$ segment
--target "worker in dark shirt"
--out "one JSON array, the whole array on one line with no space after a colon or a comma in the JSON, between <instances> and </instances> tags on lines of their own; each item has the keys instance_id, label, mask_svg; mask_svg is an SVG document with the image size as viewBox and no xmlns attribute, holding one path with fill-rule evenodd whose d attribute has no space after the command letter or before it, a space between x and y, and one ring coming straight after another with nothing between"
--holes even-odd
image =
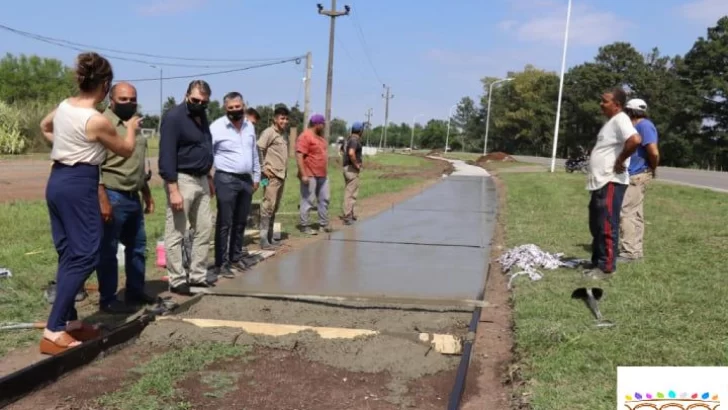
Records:
<instances>
[{"instance_id":1,"label":"worker in dark shirt","mask_svg":"<svg viewBox=\"0 0 728 410\"><path fill-rule=\"evenodd\" d=\"M363 124L359 122L355 122L352 126L351 131L351 135L344 145L343 154L343 174L345 183L344 204L344 224L351 225L356 219L354 210L359 189L359 179L362 163L362 150L361 137L363 130Z\"/></svg>"},{"instance_id":2,"label":"worker in dark shirt","mask_svg":"<svg viewBox=\"0 0 728 410\"><path fill-rule=\"evenodd\" d=\"M169 110L162 119L159 158L159 174L164 181L168 200L166 213L165 236L166 265L168 273L170 291L177 294L190 295L190 286L207 287L213 286L207 279L207 263L212 225L210 209L211 198L214 194L213 178L210 172L213 166L212 139L206 110L210 101L211 91L210 86L204 80L194 80L189 84L184 102ZM182 243L189 226L194 231L189 272L185 272L183 266Z\"/></svg>"}]
</instances>

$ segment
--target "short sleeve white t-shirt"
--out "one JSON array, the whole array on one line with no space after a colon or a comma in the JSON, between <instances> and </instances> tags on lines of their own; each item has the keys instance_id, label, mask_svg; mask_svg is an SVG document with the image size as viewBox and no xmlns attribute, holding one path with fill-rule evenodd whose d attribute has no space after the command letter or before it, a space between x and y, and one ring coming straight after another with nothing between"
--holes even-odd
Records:
<instances>
[{"instance_id":1,"label":"short sleeve white t-shirt","mask_svg":"<svg viewBox=\"0 0 728 410\"><path fill-rule=\"evenodd\" d=\"M610 182L629 185L629 176L626 171L620 174L614 173L614 166L618 157L622 151L627 140L633 135L638 133L627 114L622 111L608 120L603 126L598 134L597 141L591 153L588 170L587 185L587 190L591 191L598 190ZM624 164L626 170L629 166L629 157Z\"/></svg>"}]
</instances>

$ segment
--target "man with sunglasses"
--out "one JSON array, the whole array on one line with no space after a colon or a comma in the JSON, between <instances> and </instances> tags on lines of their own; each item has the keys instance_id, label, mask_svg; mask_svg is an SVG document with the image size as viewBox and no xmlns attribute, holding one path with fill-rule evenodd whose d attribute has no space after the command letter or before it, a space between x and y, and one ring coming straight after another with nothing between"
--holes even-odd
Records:
<instances>
[{"instance_id":1,"label":"man with sunglasses","mask_svg":"<svg viewBox=\"0 0 728 410\"><path fill-rule=\"evenodd\" d=\"M165 249L170 291L177 294L190 295L190 286L203 287L214 286L207 279L207 263L212 224L210 212L210 199L215 194L211 171L213 164L212 137L206 111L210 100L211 92L209 84L202 80L194 80L189 85L185 97L185 101L169 110L162 118L159 154L159 174L164 181L167 195L167 203L165 233ZM183 268L182 245L188 226L194 231L191 253L189 272Z\"/></svg>"}]
</instances>

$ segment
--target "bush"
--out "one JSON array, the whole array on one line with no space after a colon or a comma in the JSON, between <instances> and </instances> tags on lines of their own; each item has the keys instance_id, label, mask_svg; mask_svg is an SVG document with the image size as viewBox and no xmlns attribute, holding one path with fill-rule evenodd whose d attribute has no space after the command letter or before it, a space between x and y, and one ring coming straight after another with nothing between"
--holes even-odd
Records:
<instances>
[{"instance_id":1,"label":"bush","mask_svg":"<svg viewBox=\"0 0 728 410\"><path fill-rule=\"evenodd\" d=\"M23 101L14 104L14 106L20 113L20 132L25 138L27 145L27 150L31 152L50 152L51 144L45 138L39 126L41 121L57 104L57 102L35 101Z\"/></svg>"},{"instance_id":2,"label":"bush","mask_svg":"<svg viewBox=\"0 0 728 410\"><path fill-rule=\"evenodd\" d=\"M25 137L21 131L21 112L15 107L9 105L4 102L0 101L0 154L21 154L27 151L28 144Z\"/></svg>"}]
</instances>

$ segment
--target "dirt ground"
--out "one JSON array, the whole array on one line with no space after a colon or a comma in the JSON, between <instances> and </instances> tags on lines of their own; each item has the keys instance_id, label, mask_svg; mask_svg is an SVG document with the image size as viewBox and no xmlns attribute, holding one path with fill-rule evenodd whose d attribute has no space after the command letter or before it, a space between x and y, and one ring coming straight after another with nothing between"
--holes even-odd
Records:
<instances>
[{"instance_id":1,"label":"dirt ground","mask_svg":"<svg viewBox=\"0 0 728 410\"><path fill-rule=\"evenodd\" d=\"M483 409L504 410L514 408L511 384L515 382L513 372L513 336L511 298L507 286L506 276L502 274L500 264L496 261L505 250L505 239L506 231L504 213L506 202L506 186L498 177L496 170L488 169L493 177L497 187L499 208L498 219L493 237L489 274L486 286L485 298L490 304L482 310L473 350L471 366L475 365L478 371L469 371L467 384L463 399L462 410L479 410Z\"/></svg>"},{"instance_id":2,"label":"dirt ground","mask_svg":"<svg viewBox=\"0 0 728 410\"><path fill-rule=\"evenodd\" d=\"M253 347L253 352L242 360L219 361L209 366L189 373L175 384L178 395L174 401L188 403L195 409L318 409L442 409L452 388L460 356L441 354L411 337L422 331L465 335L471 312L432 312L323 306L301 302L289 302L217 297L206 297L184 313L185 317L208 318L212 315L259 322L314 324L380 330L379 335L349 339L324 339L309 331L278 337L255 335L234 328L203 328L173 320L161 320L150 324L132 345L67 376L56 383L12 405L9 409L35 409L76 410L98 408L99 396L128 387L139 375L138 367L155 355L208 342ZM206 375L223 373L229 381L223 393L204 382Z\"/></svg>"}]
</instances>

